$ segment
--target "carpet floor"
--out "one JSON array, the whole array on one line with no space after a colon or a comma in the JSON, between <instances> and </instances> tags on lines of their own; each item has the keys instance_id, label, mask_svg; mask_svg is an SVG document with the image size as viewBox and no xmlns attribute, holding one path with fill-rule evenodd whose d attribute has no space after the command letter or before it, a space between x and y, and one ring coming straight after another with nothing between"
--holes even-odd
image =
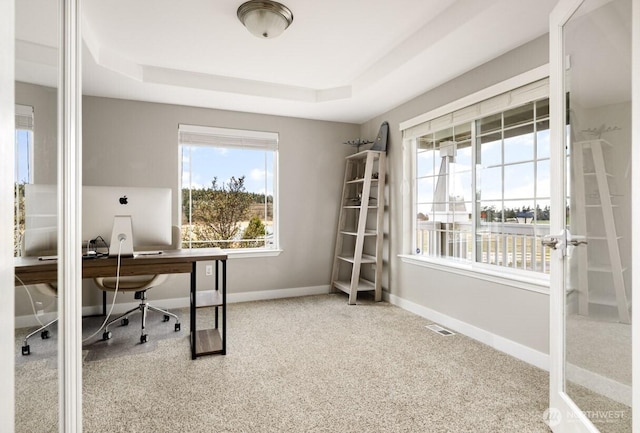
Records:
<instances>
[{"instance_id":1,"label":"carpet floor","mask_svg":"<svg viewBox=\"0 0 640 433\"><path fill-rule=\"evenodd\" d=\"M130 316L130 326L122 326L119 322L108 327L114 337L106 341L102 339L102 331L95 333L101 328L105 317L99 316L83 318L83 360L87 362L154 351L158 346L159 341L169 338L179 338L184 336L184 332L174 332L175 319L171 318L168 324L163 321L163 316L154 312L150 312L146 321L146 334L154 336L146 343L142 345L139 341L141 333L140 314L136 313ZM31 349L30 356L16 356L16 364L18 365L39 360L46 360L46 367L57 369L57 358L58 342L56 338L50 338L43 341L38 334L31 337L28 342ZM37 328L21 328L16 331L16 353L21 353L21 349L25 336ZM189 323L184 324L185 317L188 322L189 315L188 308L183 311L175 311L180 320L181 326L189 326ZM52 336L58 331L56 325L52 325L49 329Z\"/></svg>"},{"instance_id":2,"label":"carpet floor","mask_svg":"<svg viewBox=\"0 0 640 433\"><path fill-rule=\"evenodd\" d=\"M83 361L83 426L85 432L278 432L453 432L515 432L520 433L549 432L541 416L548 405L548 373L461 335L443 336L424 327L432 322L384 302L376 303L359 297L359 306L349 306L343 294L326 295L233 304L228 305L227 355L204 357L190 361L188 333L188 309L181 310L182 332L169 338L157 339L153 350ZM52 359L31 358L16 364L16 432L57 432L57 370L50 367ZM171 323L149 326L150 343L161 326L173 328ZM131 348L139 344L138 335L127 338ZM115 327L113 339L123 338ZM212 318L204 316L198 319L203 324ZM129 327L136 326L136 319L132 318ZM88 348L84 357L89 358L92 350ZM34 354L39 341L33 341Z\"/></svg>"}]
</instances>

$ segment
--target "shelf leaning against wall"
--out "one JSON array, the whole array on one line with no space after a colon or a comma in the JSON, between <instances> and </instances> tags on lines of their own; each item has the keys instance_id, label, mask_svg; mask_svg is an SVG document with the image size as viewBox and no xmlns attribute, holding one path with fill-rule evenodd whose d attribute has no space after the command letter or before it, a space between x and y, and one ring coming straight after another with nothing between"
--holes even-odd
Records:
<instances>
[{"instance_id":1,"label":"shelf leaning against wall","mask_svg":"<svg viewBox=\"0 0 640 433\"><path fill-rule=\"evenodd\" d=\"M590 310L615 309L621 323L631 323L630 302L628 298L624 275L628 268L623 267L620 246L621 237L618 233L614 211L620 207L613 202L620 197L611 192L610 182L614 176L606 167L606 161L611 160L604 155L613 148L612 144L600 138L575 142L572 154L572 164L575 171L575 179L574 194L576 206L579 210L572 221L572 230L577 233L586 233L585 247L578 248L578 310L580 315L589 316Z\"/></svg>"},{"instance_id":2,"label":"shelf leaning against wall","mask_svg":"<svg viewBox=\"0 0 640 433\"><path fill-rule=\"evenodd\" d=\"M384 192L386 169L386 134L384 134L384 150L374 150L376 145L370 150L360 151L346 158L346 163L331 282L332 290L338 289L349 295L349 304L356 304L358 291L374 291L375 301L380 301L382 296L381 278L383 261L382 256L384 208ZM381 134L385 126L386 121L381 128Z\"/></svg>"}]
</instances>

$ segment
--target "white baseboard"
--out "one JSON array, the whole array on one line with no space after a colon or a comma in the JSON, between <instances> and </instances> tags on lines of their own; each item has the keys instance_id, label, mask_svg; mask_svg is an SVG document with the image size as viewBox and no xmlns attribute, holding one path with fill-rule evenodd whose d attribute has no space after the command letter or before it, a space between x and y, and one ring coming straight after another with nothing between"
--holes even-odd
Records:
<instances>
[{"instance_id":1,"label":"white baseboard","mask_svg":"<svg viewBox=\"0 0 640 433\"><path fill-rule=\"evenodd\" d=\"M244 302L264 300L284 298L305 296L326 294L330 293L330 285L322 285L320 286L313 286L297 288L282 289L259 291L245 292L228 294L228 303Z\"/></svg>"},{"instance_id":2,"label":"white baseboard","mask_svg":"<svg viewBox=\"0 0 640 433\"><path fill-rule=\"evenodd\" d=\"M37 318L32 314L21 316L15 316L15 328L17 329L21 328L39 326L38 320L44 324L49 322L57 317L57 312L48 312L38 316L38 319Z\"/></svg>"},{"instance_id":3,"label":"white baseboard","mask_svg":"<svg viewBox=\"0 0 640 433\"><path fill-rule=\"evenodd\" d=\"M549 370L549 355L495 334L444 314L386 292L384 292L384 298L392 304L418 315L459 333L474 339L491 347L530 364L547 371Z\"/></svg>"},{"instance_id":4,"label":"white baseboard","mask_svg":"<svg viewBox=\"0 0 640 433\"><path fill-rule=\"evenodd\" d=\"M621 383L614 380L570 363L566 364L566 376L567 380L582 386L596 393L604 396L612 400L630 407L632 406L632 389L631 385Z\"/></svg>"},{"instance_id":5,"label":"white baseboard","mask_svg":"<svg viewBox=\"0 0 640 433\"><path fill-rule=\"evenodd\" d=\"M251 292L231 293L227 293L227 303L234 303L304 296L326 294L330 293L330 285L323 285L321 286L315 286L296 288L269 290ZM162 308L172 309L189 307L189 297L150 300L150 303L155 304ZM38 325L37 320L32 313L28 315L20 316L15 317L15 328L33 327ZM116 303L113 308L113 315L120 314L137 306L139 302L128 302L126 303ZM102 305L83 307L82 312L83 316L102 314ZM41 322L47 323L57 317L57 313L53 312L49 312L38 316ZM107 304L107 312L111 305Z\"/></svg>"}]
</instances>

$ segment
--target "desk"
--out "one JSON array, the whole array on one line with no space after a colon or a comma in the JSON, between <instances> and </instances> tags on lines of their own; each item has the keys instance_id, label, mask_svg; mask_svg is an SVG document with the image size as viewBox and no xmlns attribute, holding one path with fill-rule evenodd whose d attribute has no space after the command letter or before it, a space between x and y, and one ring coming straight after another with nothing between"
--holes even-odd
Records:
<instances>
[{"instance_id":1,"label":"desk","mask_svg":"<svg viewBox=\"0 0 640 433\"><path fill-rule=\"evenodd\" d=\"M226 265L227 255L219 248L170 250L157 255L139 255L133 258L121 258L120 276L127 276L155 274L169 274L190 273L190 338L192 359L204 355L226 353ZM25 284L49 283L57 281L57 260L40 260L36 257L16 257L15 262L15 275ZM197 331L196 324L196 308L205 306L215 307L215 329L218 329L218 307L222 308L222 333L220 341L216 340L216 347L198 341L198 336L207 336L203 331ZM198 305L198 300L196 284L196 264L200 261L215 261L215 288L218 295L206 305ZM117 258L112 258L83 259L82 278L111 277L116 276Z\"/></svg>"}]
</instances>

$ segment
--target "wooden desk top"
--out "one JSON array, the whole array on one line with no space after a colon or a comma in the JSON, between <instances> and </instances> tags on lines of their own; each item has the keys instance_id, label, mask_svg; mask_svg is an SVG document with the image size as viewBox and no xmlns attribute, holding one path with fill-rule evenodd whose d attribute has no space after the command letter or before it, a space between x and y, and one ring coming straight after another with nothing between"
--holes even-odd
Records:
<instances>
[{"instance_id":1,"label":"wooden desk top","mask_svg":"<svg viewBox=\"0 0 640 433\"><path fill-rule=\"evenodd\" d=\"M120 275L124 276L137 275L183 273L190 273L194 262L203 261L226 260L228 256L219 248L208 248L204 249L192 249L170 250L165 251L161 254L147 255L139 255L133 258L123 258L121 262ZM31 284L53 282L57 280L57 260L41 260L35 257L18 257L14 258L15 274L24 284ZM117 258L102 257L82 260L82 278L108 277L116 275Z\"/></svg>"}]
</instances>

